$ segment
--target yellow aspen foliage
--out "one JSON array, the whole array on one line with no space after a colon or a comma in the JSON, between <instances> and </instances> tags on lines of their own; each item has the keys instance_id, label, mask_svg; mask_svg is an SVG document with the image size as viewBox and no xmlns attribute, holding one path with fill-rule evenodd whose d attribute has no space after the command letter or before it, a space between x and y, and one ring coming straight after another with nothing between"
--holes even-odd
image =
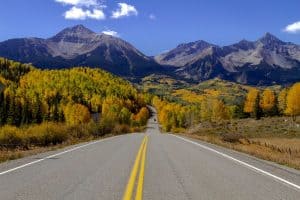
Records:
<instances>
[{"instance_id":1,"label":"yellow aspen foliage","mask_svg":"<svg viewBox=\"0 0 300 200\"><path fill-rule=\"evenodd\" d=\"M156 96L152 99L152 103L156 109L158 113L158 119L164 131L179 131L183 129L181 128L186 128L192 126L196 121L196 123L200 121L200 110L198 106L194 105L184 105L177 103L172 103L165 100L162 100Z\"/></svg>"},{"instance_id":2,"label":"yellow aspen foliage","mask_svg":"<svg viewBox=\"0 0 300 200\"><path fill-rule=\"evenodd\" d=\"M280 114L284 114L284 113L286 109L286 102L287 94L288 92L286 88L282 90L281 90L279 94L278 95L278 100L277 98L278 105L277 103L278 109Z\"/></svg>"},{"instance_id":3,"label":"yellow aspen foliage","mask_svg":"<svg viewBox=\"0 0 300 200\"><path fill-rule=\"evenodd\" d=\"M91 116L89 111L88 108L83 105L79 104L72 104L70 103L66 105L64 109L64 114L66 122L71 125L75 125L80 124L87 123L91 120Z\"/></svg>"},{"instance_id":4,"label":"yellow aspen foliage","mask_svg":"<svg viewBox=\"0 0 300 200\"><path fill-rule=\"evenodd\" d=\"M212 109L211 100L206 98L206 99L201 102L200 107L200 114L201 120L206 121L210 121L212 114Z\"/></svg>"},{"instance_id":5,"label":"yellow aspen foliage","mask_svg":"<svg viewBox=\"0 0 300 200\"><path fill-rule=\"evenodd\" d=\"M174 105L170 104L167 104L160 109L162 110L159 110L159 120L162 125L164 130L167 131L169 131L173 128L171 127L175 127L175 123L173 113L174 109Z\"/></svg>"},{"instance_id":6,"label":"yellow aspen foliage","mask_svg":"<svg viewBox=\"0 0 300 200\"><path fill-rule=\"evenodd\" d=\"M260 99L260 108L266 113L271 112L274 108L276 105L276 99L274 91L273 91L270 89L265 89L262 94L261 98Z\"/></svg>"},{"instance_id":7,"label":"yellow aspen foliage","mask_svg":"<svg viewBox=\"0 0 300 200\"><path fill-rule=\"evenodd\" d=\"M106 116L108 114L115 113L117 115L120 111L122 109L122 105L123 105L122 101L116 97L110 96L112 97L108 97L103 101L102 108L102 115Z\"/></svg>"},{"instance_id":8,"label":"yellow aspen foliage","mask_svg":"<svg viewBox=\"0 0 300 200\"><path fill-rule=\"evenodd\" d=\"M224 120L229 119L229 113L227 108L223 102L224 101L222 101L218 99L214 99L212 102L212 113L211 120L217 122L221 121L219 120Z\"/></svg>"},{"instance_id":9,"label":"yellow aspen foliage","mask_svg":"<svg viewBox=\"0 0 300 200\"><path fill-rule=\"evenodd\" d=\"M123 107L120 112L119 117L121 125L122 124L130 124L130 120L132 113L125 107Z\"/></svg>"},{"instance_id":10,"label":"yellow aspen foliage","mask_svg":"<svg viewBox=\"0 0 300 200\"><path fill-rule=\"evenodd\" d=\"M41 123L46 121L59 122L65 122L65 118L64 109L67 116L72 116L67 108L76 103L86 106L88 110L94 113L102 113L101 118L106 115L108 120L102 122L102 126L106 121L111 124L119 123L121 110L124 106L129 110L131 114L136 112L145 105L145 101L143 97L139 95L137 89L129 82L104 71L99 69L93 69L80 67L76 67L71 69L51 70L42 70L36 69L30 66L0 58L0 95L0 120L1 124L9 124L19 126L28 124ZM128 114L127 110L123 110L123 117L125 116L126 123L131 124L128 120ZM74 121L69 117L69 122ZM105 98L106 102L102 105ZM113 116L112 120L109 116Z\"/></svg>"},{"instance_id":11,"label":"yellow aspen foliage","mask_svg":"<svg viewBox=\"0 0 300 200\"><path fill-rule=\"evenodd\" d=\"M152 104L155 106L158 111L162 109L162 108L167 103L161 100L160 99L159 97L155 96L152 101Z\"/></svg>"},{"instance_id":12,"label":"yellow aspen foliage","mask_svg":"<svg viewBox=\"0 0 300 200\"><path fill-rule=\"evenodd\" d=\"M247 113L251 114L251 116L257 119L261 118L260 117L259 102L259 90L254 88L253 88L251 89L250 89L246 97L246 100L244 106L244 112Z\"/></svg>"},{"instance_id":13,"label":"yellow aspen foliage","mask_svg":"<svg viewBox=\"0 0 300 200\"><path fill-rule=\"evenodd\" d=\"M254 112L256 101L259 94L259 91L256 89L250 89L247 95L244 107L244 112L249 113L250 113Z\"/></svg>"},{"instance_id":14,"label":"yellow aspen foliage","mask_svg":"<svg viewBox=\"0 0 300 200\"><path fill-rule=\"evenodd\" d=\"M1 76L0 77L0 91L1 89L2 88L10 83L11 82L7 80Z\"/></svg>"},{"instance_id":15,"label":"yellow aspen foliage","mask_svg":"<svg viewBox=\"0 0 300 200\"><path fill-rule=\"evenodd\" d=\"M213 97L217 97L220 96L220 91L219 91L215 89L205 89L204 92L205 92L207 96Z\"/></svg>"},{"instance_id":16,"label":"yellow aspen foliage","mask_svg":"<svg viewBox=\"0 0 300 200\"><path fill-rule=\"evenodd\" d=\"M191 103L201 103L201 102L205 97L204 95L200 95L194 92L184 89L178 89L180 90L175 90L173 93L173 95L181 98L185 101Z\"/></svg>"},{"instance_id":17,"label":"yellow aspen foliage","mask_svg":"<svg viewBox=\"0 0 300 200\"><path fill-rule=\"evenodd\" d=\"M135 121L140 125L144 125L146 124L150 114L149 115L149 110L145 107L144 107L135 115L134 116L134 121Z\"/></svg>"},{"instance_id":18,"label":"yellow aspen foliage","mask_svg":"<svg viewBox=\"0 0 300 200\"><path fill-rule=\"evenodd\" d=\"M144 93L143 96L144 100L147 104L151 104L152 100L154 96L153 94L148 93Z\"/></svg>"},{"instance_id":19,"label":"yellow aspen foliage","mask_svg":"<svg viewBox=\"0 0 300 200\"><path fill-rule=\"evenodd\" d=\"M300 116L300 83L297 83L293 85L288 92L287 97L287 101L286 114L290 115L293 119L294 120L296 120L296 118L299 114Z\"/></svg>"},{"instance_id":20,"label":"yellow aspen foliage","mask_svg":"<svg viewBox=\"0 0 300 200\"><path fill-rule=\"evenodd\" d=\"M100 96L98 95L93 95L90 101L91 101L91 106L92 112L100 112L101 110L102 104L102 100Z\"/></svg>"},{"instance_id":21,"label":"yellow aspen foliage","mask_svg":"<svg viewBox=\"0 0 300 200\"><path fill-rule=\"evenodd\" d=\"M186 107L180 107L177 115L178 127L185 127L192 124L191 120L189 116L190 112L188 108Z\"/></svg>"},{"instance_id":22,"label":"yellow aspen foliage","mask_svg":"<svg viewBox=\"0 0 300 200\"><path fill-rule=\"evenodd\" d=\"M128 108L130 110L134 110L135 106L136 106L135 102L131 101L133 100L127 99L124 103L126 108Z\"/></svg>"}]
</instances>

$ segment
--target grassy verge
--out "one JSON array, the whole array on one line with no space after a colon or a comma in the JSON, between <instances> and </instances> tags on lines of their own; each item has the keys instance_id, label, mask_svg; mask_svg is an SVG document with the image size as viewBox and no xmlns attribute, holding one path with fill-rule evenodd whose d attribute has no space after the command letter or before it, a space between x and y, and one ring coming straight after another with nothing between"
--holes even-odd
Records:
<instances>
[{"instance_id":1,"label":"grassy verge","mask_svg":"<svg viewBox=\"0 0 300 200\"><path fill-rule=\"evenodd\" d=\"M126 125L115 125L113 128L109 129L98 124L94 123L85 124L73 126L69 126L65 124L53 123L45 123L38 125L31 125L33 126L19 128L11 126L5 126L0 128L0 163L10 160L21 158L27 156L45 152L47 151L56 150L67 146L89 141L126 133L143 131L145 127L130 127Z\"/></svg>"},{"instance_id":2,"label":"grassy verge","mask_svg":"<svg viewBox=\"0 0 300 200\"><path fill-rule=\"evenodd\" d=\"M254 120L250 119L236 120L220 124L204 123L197 126L186 131L183 135L193 138L198 139L249 154L259 158L271 161L297 169L300 169L300 126L296 123L292 123L289 118L279 117L274 118L265 118L261 120Z\"/></svg>"}]
</instances>

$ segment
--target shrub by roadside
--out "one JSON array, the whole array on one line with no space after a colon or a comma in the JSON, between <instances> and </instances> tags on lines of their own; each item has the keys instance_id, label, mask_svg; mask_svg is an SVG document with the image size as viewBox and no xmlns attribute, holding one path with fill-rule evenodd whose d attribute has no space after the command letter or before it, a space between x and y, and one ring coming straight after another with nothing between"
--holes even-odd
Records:
<instances>
[{"instance_id":1,"label":"shrub by roadside","mask_svg":"<svg viewBox=\"0 0 300 200\"><path fill-rule=\"evenodd\" d=\"M206 122L187 130L184 135L190 137L202 140L207 142L212 143L246 153L263 159L268 160L299 169L300 169L300 130L297 124L294 124L285 117L273 117L271 118L264 118L260 120L246 119L233 120L222 123L210 123Z\"/></svg>"},{"instance_id":2,"label":"shrub by roadside","mask_svg":"<svg viewBox=\"0 0 300 200\"><path fill-rule=\"evenodd\" d=\"M70 125L62 123L44 123L37 125L33 125L26 127L18 127L7 125L0 128L0 162L13 159L19 158L28 153L29 152L39 152L44 150L42 149L57 148L60 146L64 146L101 137L111 134L116 135L133 132L139 132L143 130L143 127L138 126L138 127L133 126L133 127L123 124L111 124L111 125L100 123L96 123L92 121L86 124Z\"/></svg>"},{"instance_id":3,"label":"shrub by roadside","mask_svg":"<svg viewBox=\"0 0 300 200\"><path fill-rule=\"evenodd\" d=\"M25 137L22 133L21 129L11 126L7 125L1 128L0 129L0 143L2 147L10 148L14 148L20 145L24 144L25 138Z\"/></svg>"},{"instance_id":4,"label":"shrub by roadside","mask_svg":"<svg viewBox=\"0 0 300 200\"><path fill-rule=\"evenodd\" d=\"M28 127L19 128L12 126L7 125L1 128L0 129L0 148L13 149L18 148L23 149L27 149L32 146L48 146L53 145L60 144L71 138L75 136L76 137L74 133L76 133L79 131L79 127L70 127L66 125L62 124L46 123L42 123L44 124L30 126Z\"/></svg>"}]
</instances>

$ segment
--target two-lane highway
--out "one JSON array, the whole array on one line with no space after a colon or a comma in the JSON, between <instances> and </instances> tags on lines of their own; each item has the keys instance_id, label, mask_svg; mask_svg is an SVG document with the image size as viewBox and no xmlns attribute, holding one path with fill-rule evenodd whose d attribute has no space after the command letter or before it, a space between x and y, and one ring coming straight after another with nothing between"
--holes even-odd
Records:
<instances>
[{"instance_id":1,"label":"two-lane highway","mask_svg":"<svg viewBox=\"0 0 300 200\"><path fill-rule=\"evenodd\" d=\"M149 122L148 127L144 134L131 134L100 140L95 142L77 145L55 152L51 152L0 164L0 200L7 200L20 199L24 200L61 199L85 199L119 200L126 199L171 200L214 199L218 200L251 199L283 199L300 200L300 172L233 151L202 142L179 137L168 134L161 134L154 116Z\"/></svg>"}]
</instances>

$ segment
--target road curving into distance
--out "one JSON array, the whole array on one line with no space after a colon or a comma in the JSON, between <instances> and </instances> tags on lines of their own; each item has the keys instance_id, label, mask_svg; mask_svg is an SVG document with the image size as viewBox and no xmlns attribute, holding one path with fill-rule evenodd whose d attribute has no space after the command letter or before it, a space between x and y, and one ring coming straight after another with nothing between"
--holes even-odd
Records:
<instances>
[{"instance_id":1,"label":"road curving into distance","mask_svg":"<svg viewBox=\"0 0 300 200\"><path fill-rule=\"evenodd\" d=\"M87 200L91 199L112 200L186 200L205 200L209 199L218 200L260 200L273 199L300 200L300 172L296 170L258 159L244 154L203 142L168 134L161 134L157 123L155 110L153 109L154 115L149 121L147 129L144 133L129 134L77 145L53 152L49 152L0 164L0 200L39 200L46 199Z\"/></svg>"}]
</instances>

